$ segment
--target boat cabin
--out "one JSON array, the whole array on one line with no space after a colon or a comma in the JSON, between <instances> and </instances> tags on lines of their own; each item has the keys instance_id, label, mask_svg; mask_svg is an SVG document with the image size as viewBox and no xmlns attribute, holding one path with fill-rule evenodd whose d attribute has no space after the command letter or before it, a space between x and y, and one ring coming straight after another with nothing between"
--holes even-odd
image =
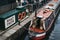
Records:
<instances>
[{"instance_id":1,"label":"boat cabin","mask_svg":"<svg viewBox=\"0 0 60 40\"><path fill-rule=\"evenodd\" d=\"M41 33L45 31L45 30L43 26L43 22L40 17L36 17L32 22L32 24L30 28L30 30L34 32Z\"/></svg>"}]
</instances>

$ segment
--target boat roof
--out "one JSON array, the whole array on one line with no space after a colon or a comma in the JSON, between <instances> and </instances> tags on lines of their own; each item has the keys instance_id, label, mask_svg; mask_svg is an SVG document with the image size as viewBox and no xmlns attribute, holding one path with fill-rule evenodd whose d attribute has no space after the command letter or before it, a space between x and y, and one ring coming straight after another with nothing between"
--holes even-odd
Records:
<instances>
[{"instance_id":1,"label":"boat roof","mask_svg":"<svg viewBox=\"0 0 60 40\"><path fill-rule=\"evenodd\" d=\"M47 9L42 9L37 13L37 17L42 17L42 20L45 20L46 19L52 14L53 10Z\"/></svg>"},{"instance_id":2,"label":"boat roof","mask_svg":"<svg viewBox=\"0 0 60 40\"><path fill-rule=\"evenodd\" d=\"M21 11L15 9L13 10L12 10L0 15L0 18L6 18L13 15L18 13L19 12Z\"/></svg>"},{"instance_id":3,"label":"boat roof","mask_svg":"<svg viewBox=\"0 0 60 40\"><path fill-rule=\"evenodd\" d=\"M37 12L37 17L42 18L42 20L44 20L48 18L57 7L59 4L60 0L57 0L53 1L53 0L50 2L38 11Z\"/></svg>"},{"instance_id":4,"label":"boat roof","mask_svg":"<svg viewBox=\"0 0 60 40\"><path fill-rule=\"evenodd\" d=\"M43 7L45 8L56 9L59 4L60 1L59 0L57 1L53 1L49 2L46 6Z\"/></svg>"}]
</instances>

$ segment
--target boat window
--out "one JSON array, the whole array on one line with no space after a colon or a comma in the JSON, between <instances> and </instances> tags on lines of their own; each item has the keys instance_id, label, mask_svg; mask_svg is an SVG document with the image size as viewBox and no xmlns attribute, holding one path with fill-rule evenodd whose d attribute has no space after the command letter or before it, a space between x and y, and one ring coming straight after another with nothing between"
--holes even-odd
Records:
<instances>
[{"instance_id":1,"label":"boat window","mask_svg":"<svg viewBox=\"0 0 60 40\"><path fill-rule=\"evenodd\" d=\"M54 14L53 13L45 20L45 24L46 30L48 28L54 18Z\"/></svg>"},{"instance_id":2,"label":"boat window","mask_svg":"<svg viewBox=\"0 0 60 40\"><path fill-rule=\"evenodd\" d=\"M50 23L50 21L48 17L45 21L45 25L46 29L49 27Z\"/></svg>"}]
</instances>

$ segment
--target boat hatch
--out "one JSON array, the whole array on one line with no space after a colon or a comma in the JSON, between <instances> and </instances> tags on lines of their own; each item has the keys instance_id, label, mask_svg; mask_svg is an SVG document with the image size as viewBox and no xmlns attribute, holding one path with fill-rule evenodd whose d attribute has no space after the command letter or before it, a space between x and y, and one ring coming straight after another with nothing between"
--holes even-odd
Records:
<instances>
[{"instance_id":1,"label":"boat hatch","mask_svg":"<svg viewBox=\"0 0 60 40\"><path fill-rule=\"evenodd\" d=\"M33 23L31 27L30 26L30 30L35 32L40 33L44 32L43 21L41 21L41 18L37 17L34 21L33 19Z\"/></svg>"},{"instance_id":2,"label":"boat hatch","mask_svg":"<svg viewBox=\"0 0 60 40\"><path fill-rule=\"evenodd\" d=\"M50 7L51 5L51 7L55 5L51 4L49 4Z\"/></svg>"}]
</instances>

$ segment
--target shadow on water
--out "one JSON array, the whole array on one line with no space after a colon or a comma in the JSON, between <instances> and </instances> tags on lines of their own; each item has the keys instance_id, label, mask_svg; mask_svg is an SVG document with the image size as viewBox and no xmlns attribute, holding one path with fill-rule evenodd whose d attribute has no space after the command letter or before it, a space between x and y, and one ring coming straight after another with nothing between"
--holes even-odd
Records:
<instances>
[{"instance_id":1,"label":"shadow on water","mask_svg":"<svg viewBox=\"0 0 60 40\"><path fill-rule=\"evenodd\" d=\"M24 40L27 34L28 34L28 30L23 29L22 33L18 35L19 36L15 39L18 40Z\"/></svg>"},{"instance_id":2,"label":"shadow on water","mask_svg":"<svg viewBox=\"0 0 60 40\"><path fill-rule=\"evenodd\" d=\"M18 37L15 40L24 40L26 36L28 34L28 30L25 30L28 29L29 26L30 25L30 21L20 29L19 29L19 33L18 33L19 34ZM27 28L25 29L25 28Z\"/></svg>"}]
</instances>

